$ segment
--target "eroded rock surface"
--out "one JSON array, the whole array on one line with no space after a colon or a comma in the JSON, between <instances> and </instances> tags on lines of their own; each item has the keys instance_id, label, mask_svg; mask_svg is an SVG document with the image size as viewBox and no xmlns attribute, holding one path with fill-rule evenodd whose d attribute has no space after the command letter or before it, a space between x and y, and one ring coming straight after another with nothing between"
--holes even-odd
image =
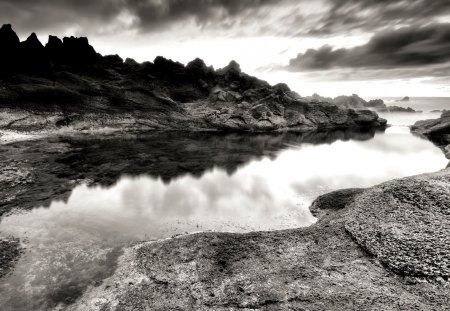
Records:
<instances>
[{"instance_id":1,"label":"eroded rock surface","mask_svg":"<svg viewBox=\"0 0 450 311\"><path fill-rule=\"evenodd\" d=\"M366 190L356 189L334 192L318 199L313 205L313 211L320 215L319 221L311 227L293 230L239 234L217 233L201 233L160 241L144 243L129 249L115 275L87 293L72 309L79 310L218 310L449 310L450 300L448 239L450 235L450 169L441 172L394 180Z\"/></svg>"}]
</instances>

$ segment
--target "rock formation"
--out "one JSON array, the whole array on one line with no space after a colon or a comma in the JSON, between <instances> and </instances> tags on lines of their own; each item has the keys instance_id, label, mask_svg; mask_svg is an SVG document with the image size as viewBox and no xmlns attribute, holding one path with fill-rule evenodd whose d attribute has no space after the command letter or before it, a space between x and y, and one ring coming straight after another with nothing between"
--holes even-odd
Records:
<instances>
[{"instance_id":1,"label":"rock formation","mask_svg":"<svg viewBox=\"0 0 450 311\"><path fill-rule=\"evenodd\" d=\"M407 96L406 96L401 99L396 101L399 102L406 102L410 101L410 98Z\"/></svg>"},{"instance_id":2,"label":"rock formation","mask_svg":"<svg viewBox=\"0 0 450 311\"><path fill-rule=\"evenodd\" d=\"M18 49L19 53L9 53L9 57L2 57L0 62L10 64L10 70L4 72L0 80L0 112L4 116L0 120L0 130L29 131L51 131L67 125L74 132L108 127L117 130L221 130L244 131L278 131L285 130L306 131L322 129L373 128L386 126L386 120L380 119L375 112L351 109L332 104L302 99L285 84L272 86L265 82L242 72L239 65L234 60L226 67L216 70L207 66L201 59L196 59L186 65L159 56L152 62L138 63L128 58L125 62L118 55L100 56L85 38L68 37L61 39L51 36L44 48L34 33L24 42L20 43L9 25L4 25L0 34L0 44L5 51Z\"/></svg>"},{"instance_id":3,"label":"rock formation","mask_svg":"<svg viewBox=\"0 0 450 311\"><path fill-rule=\"evenodd\" d=\"M310 210L320 218L312 227L290 230L241 234L219 233L200 233L159 241L145 243L129 248L121 259L117 272L99 286L88 291L70 310L82 310L96 308L103 310L318 310L446 310L449 303L450 252L448 246L450 234L450 170L395 180L367 189L352 189L330 193L316 200Z\"/></svg>"},{"instance_id":4,"label":"rock formation","mask_svg":"<svg viewBox=\"0 0 450 311\"><path fill-rule=\"evenodd\" d=\"M416 133L429 139L443 150L447 158L450 159L450 111L446 111L442 113L441 118L436 119L417 121L411 128L412 132Z\"/></svg>"},{"instance_id":5,"label":"rock formation","mask_svg":"<svg viewBox=\"0 0 450 311\"><path fill-rule=\"evenodd\" d=\"M412 113L423 112L421 111L417 111L409 107L404 108L406 107L394 106L385 106L387 107L375 109L379 112L392 112L390 113L397 112Z\"/></svg>"},{"instance_id":6,"label":"rock formation","mask_svg":"<svg viewBox=\"0 0 450 311\"><path fill-rule=\"evenodd\" d=\"M365 107L370 108L381 109L386 108L386 106L383 100L381 99L377 99L373 100L369 100L365 105Z\"/></svg>"}]
</instances>

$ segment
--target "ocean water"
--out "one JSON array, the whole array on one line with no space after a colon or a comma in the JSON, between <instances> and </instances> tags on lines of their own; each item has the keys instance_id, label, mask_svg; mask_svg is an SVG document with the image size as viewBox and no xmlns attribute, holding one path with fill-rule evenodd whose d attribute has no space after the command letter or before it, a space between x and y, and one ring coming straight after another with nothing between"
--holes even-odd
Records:
<instances>
[{"instance_id":1,"label":"ocean water","mask_svg":"<svg viewBox=\"0 0 450 311\"><path fill-rule=\"evenodd\" d=\"M400 98L387 97L382 98L387 106L391 106L410 107L419 112L415 113L379 113L380 116L387 119L390 125L405 126L413 125L417 121L422 120L439 118L443 110L450 109L450 97L411 97L408 102L398 101Z\"/></svg>"},{"instance_id":2,"label":"ocean water","mask_svg":"<svg viewBox=\"0 0 450 311\"><path fill-rule=\"evenodd\" d=\"M430 112L434 110L441 110L450 109L450 97L410 97L410 100L406 102L397 101L402 98L388 97L382 97L386 105L394 105L404 107L410 107L416 110L420 110L424 112Z\"/></svg>"},{"instance_id":3,"label":"ocean water","mask_svg":"<svg viewBox=\"0 0 450 311\"><path fill-rule=\"evenodd\" d=\"M0 222L0 235L19 237L25 249L12 274L0 280L0 304L3 310L41 310L62 309L82 295L87 288L96 286L113 272L122 248L141 241L165 238L180 234L205 231L247 232L257 230L278 230L311 225L316 221L307 208L317 196L338 189L354 187L368 187L391 179L443 169L448 163L440 150L429 141L411 134L408 126L418 120L440 116L428 110L446 109L447 99L413 99L408 103L395 103L426 111L412 114L382 114L392 126L384 132L335 132L306 135L290 134L268 135L218 135L213 134L146 136L124 140L89 138L76 143L78 152L88 156L77 165L81 168L105 161L113 162L105 169L101 164L86 172L92 179L109 182L91 185L84 183L75 185L66 202L56 198L46 207L37 205L31 211L9 215Z\"/></svg>"}]
</instances>

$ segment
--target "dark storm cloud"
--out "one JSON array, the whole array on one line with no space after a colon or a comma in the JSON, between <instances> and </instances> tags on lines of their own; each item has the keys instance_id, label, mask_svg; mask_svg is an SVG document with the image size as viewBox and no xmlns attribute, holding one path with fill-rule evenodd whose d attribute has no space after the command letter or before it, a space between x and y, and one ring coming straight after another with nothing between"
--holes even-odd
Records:
<instances>
[{"instance_id":1,"label":"dark storm cloud","mask_svg":"<svg viewBox=\"0 0 450 311\"><path fill-rule=\"evenodd\" d=\"M309 34L318 35L355 30L372 31L389 28L394 26L405 25L418 25L427 23L440 16L444 16L450 13L450 0L346 0L326 0L330 5L326 13L320 19L316 26L309 30Z\"/></svg>"},{"instance_id":2,"label":"dark storm cloud","mask_svg":"<svg viewBox=\"0 0 450 311\"><path fill-rule=\"evenodd\" d=\"M199 27L218 29L226 33L232 32L238 35L243 27L247 29L241 33L281 35L291 37L302 35L335 35L344 34L350 31L371 32L382 29L391 29L395 26L401 25L405 26L422 25L450 12L450 0L444 0L299 0L94 0L0 0L0 19L2 23L12 23L19 32L44 31L56 33L72 28L77 28L86 35L102 33L107 29L114 29L113 32L130 29L146 32L158 31L172 27L181 29L187 20L192 20ZM125 14L129 20L122 25L123 21L117 18Z\"/></svg>"},{"instance_id":3,"label":"dark storm cloud","mask_svg":"<svg viewBox=\"0 0 450 311\"><path fill-rule=\"evenodd\" d=\"M191 18L199 24L203 24L210 21L221 22L225 19L246 13L250 10L256 10L270 5L279 4L280 0L148 0L17 0L0 0L0 18L3 23L12 23L19 31L26 32L77 26L91 33L97 31L92 26L104 27L113 22L122 12L134 17L134 23L128 26L145 31L160 30L164 26Z\"/></svg>"},{"instance_id":4,"label":"dark storm cloud","mask_svg":"<svg viewBox=\"0 0 450 311\"><path fill-rule=\"evenodd\" d=\"M188 18L193 18L200 24L208 22L213 20L217 22L224 18L237 16L250 9L257 9L269 5L273 5L282 2L277 0L249 0L245 1L241 0L171 0L159 1L137 0L128 0L126 5L127 9L136 14L139 19L140 26L144 28L153 27L179 21Z\"/></svg>"},{"instance_id":5,"label":"dark storm cloud","mask_svg":"<svg viewBox=\"0 0 450 311\"><path fill-rule=\"evenodd\" d=\"M8 23L12 24L15 30L24 35L34 32L44 31L49 33L56 34L68 28L75 27L84 29L87 33L91 33L95 32L95 27L101 25L106 25L114 20L115 17L121 12L122 8L121 0L53 0L0 0L0 19L1 23Z\"/></svg>"},{"instance_id":6,"label":"dark storm cloud","mask_svg":"<svg viewBox=\"0 0 450 311\"><path fill-rule=\"evenodd\" d=\"M450 61L450 24L434 24L423 27L407 27L396 30L382 32L372 37L368 43L364 45L347 49L343 48L339 49L334 49L329 46L324 46L318 49L309 49L305 53L299 54L289 62L288 69L293 71L310 70L326 70L336 68L372 68L387 69L412 67L444 63Z\"/></svg>"}]
</instances>

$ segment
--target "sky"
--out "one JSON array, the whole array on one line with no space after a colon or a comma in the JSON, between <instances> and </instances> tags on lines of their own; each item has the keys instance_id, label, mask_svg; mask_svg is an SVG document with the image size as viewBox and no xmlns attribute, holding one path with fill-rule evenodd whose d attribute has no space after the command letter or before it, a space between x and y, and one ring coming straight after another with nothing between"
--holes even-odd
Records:
<instances>
[{"instance_id":1,"label":"sky","mask_svg":"<svg viewBox=\"0 0 450 311\"><path fill-rule=\"evenodd\" d=\"M209 65L219 68L226 66L231 60L237 61L245 72L273 83L284 82L304 97L316 93L325 96L349 95L355 93L367 98L394 96L450 96L450 0L156 0L0 0L0 23L10 23L23 40L34 31L45 45L50 34L61 37L70 35L86 36L97 51L103 54L117 54L124 58L130 57L138 61L152 61L158 54L185 64L199 56Z\"/></svg>"}]
</instances>

